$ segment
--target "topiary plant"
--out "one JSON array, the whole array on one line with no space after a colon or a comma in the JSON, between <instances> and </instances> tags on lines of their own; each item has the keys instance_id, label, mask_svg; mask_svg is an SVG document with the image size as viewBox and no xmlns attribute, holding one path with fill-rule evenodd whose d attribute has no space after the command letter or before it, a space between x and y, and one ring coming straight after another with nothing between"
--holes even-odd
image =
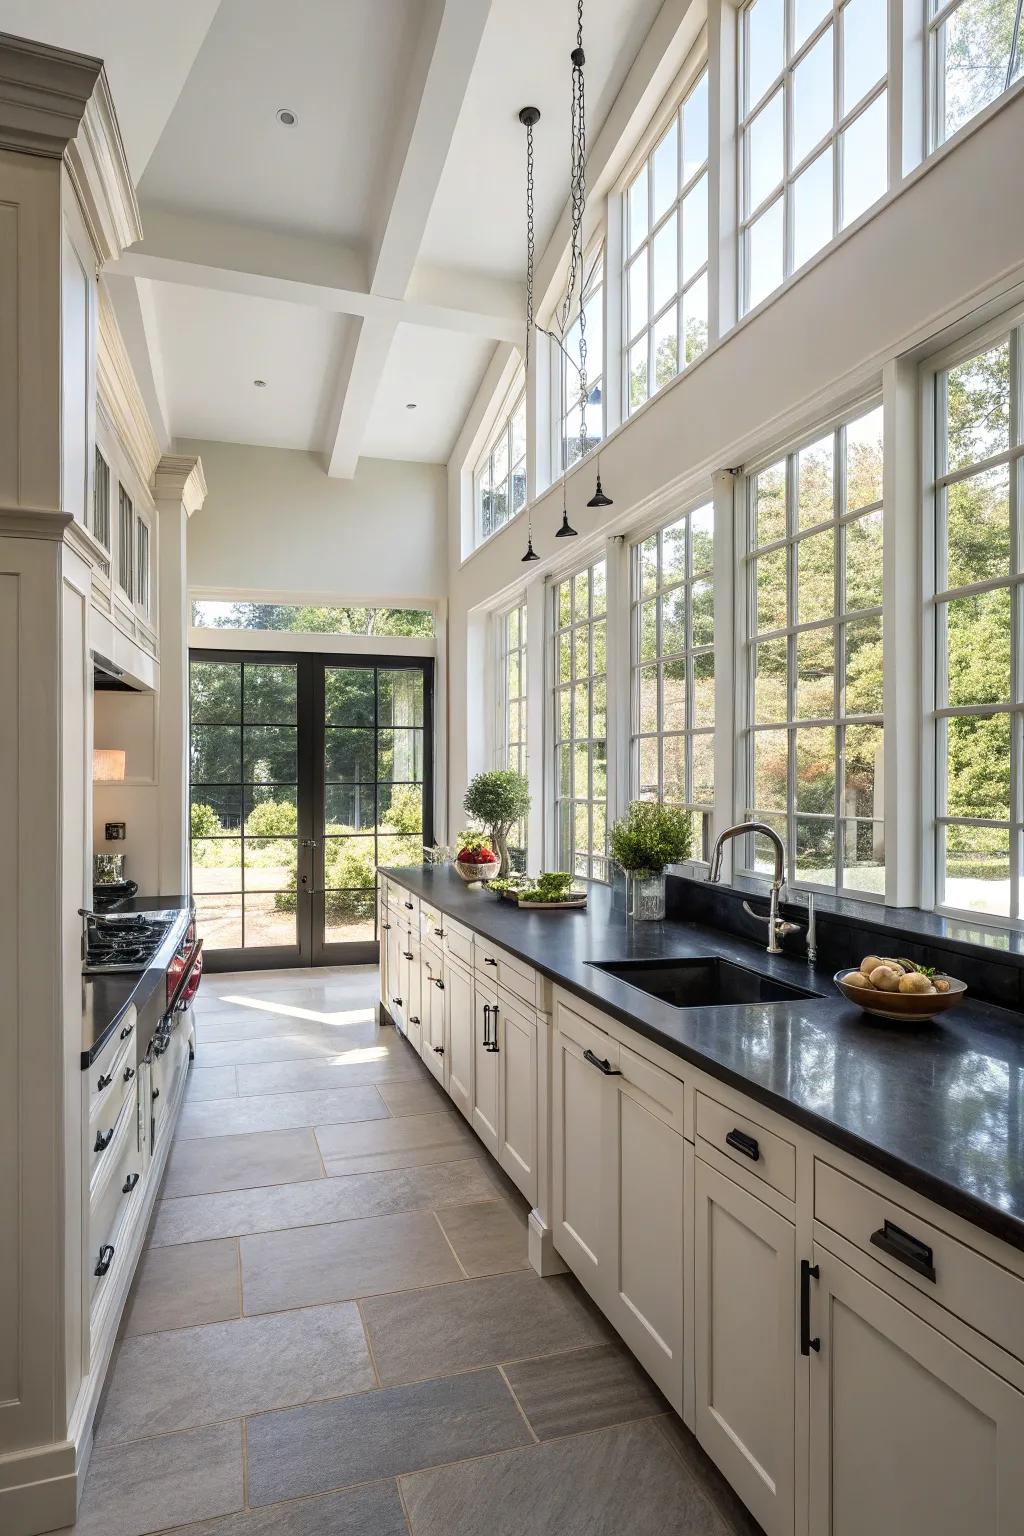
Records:
<instances>
[{"instance_id":1,"label":"topiary plant","mask_svg":"<svg viewBox=\"0 0 1024 1536\"><path fill-rule=\"evenodd\" d=\"M526 777L513 770L495 770L479 774L470 781L463 802L465 810L489 828L492 841L500 860L499 876L505 876L511 871L507 837L511 829L530 809L530 796Z\"/></svg>"},{"instance_id":2,"label":"topiary plant","mask_svg":"<svg viewBox=\"0 0 1024 1536\"><path fill-rule=\"evenodd\" d=\"M633 874L644 872L660 873L668 864L678 863L690 857L692 826L690 813L683 809L653 801L634 801L630 805L626 816L613 825L610 836L610 854L626 872Z\"/></svg>"}]
</instances>

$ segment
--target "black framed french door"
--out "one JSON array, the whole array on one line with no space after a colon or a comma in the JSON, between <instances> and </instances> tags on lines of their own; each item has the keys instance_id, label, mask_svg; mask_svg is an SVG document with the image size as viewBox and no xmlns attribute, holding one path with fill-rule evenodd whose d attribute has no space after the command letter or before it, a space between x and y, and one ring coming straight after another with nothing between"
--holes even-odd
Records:
<instances>
[{"instance_id":1,"label":"black framed french door","mask_svg":"<svg viewBox=\"0 0 1024 1536\"><path fill-rule=\"evenodd\" d=\"M433 839L433 663L430 659L195 649L190 654L190 883L210 970L374 962L378 952L376 872L377 865L421 863L423 845Z\"/></svg>"}]
</instances>

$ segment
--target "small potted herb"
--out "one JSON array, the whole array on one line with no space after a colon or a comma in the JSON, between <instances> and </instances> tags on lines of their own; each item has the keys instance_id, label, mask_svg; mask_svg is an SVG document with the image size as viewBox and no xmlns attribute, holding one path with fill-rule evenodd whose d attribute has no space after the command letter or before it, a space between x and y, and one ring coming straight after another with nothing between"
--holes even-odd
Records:
<instances>
[{"instance_id":1,"label":"small potted herb","mask_svg":"<svg viewBox=\"0 0 1024 1536\"><path fill-rule=\"evenodd\" d=\"M660 920L665 916L665 867L690 857L692 831L691 814L686 810L653 801L633 801L626 816L613 825L610 836L610 854L627 875L627 916L637 919Z\"/></svg>"},{"instance_id":2,"label":"small potted herb","mask_svg":"<svg viewBox=\"0 0 1024 1536\"><path fill-rule=\"evenodd\" d=\"M573 874L564 872L554 871L540 874L535 882L519 892L519 906L582 906L586 904L586 893L573 890Z\"/></svg>"}]
</instances>

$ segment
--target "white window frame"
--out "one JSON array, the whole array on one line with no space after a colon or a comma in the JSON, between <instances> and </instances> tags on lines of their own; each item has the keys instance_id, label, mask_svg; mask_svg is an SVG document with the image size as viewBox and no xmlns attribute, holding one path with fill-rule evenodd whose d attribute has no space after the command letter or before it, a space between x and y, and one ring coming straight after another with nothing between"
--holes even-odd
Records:
<instances>
[{"instance_id":1,"label":"white window frame","mask_svg":"<svg viewBox=\"0 0 1024 1536\"><path fill-rule=\"evenodd\" d=\"M611 700L608 685L609 570L604 548L548 580L549 645L552 715L552 748L550 756L553 811L553 868L562 868L563 827L568 813L568 867L576 876L609 882L611 870L608 855L608 750ZM595 623L605 624L605 673L593 673L593 631ZM604 800L593 795L595 748L603 742L606 780ZM575 808L587 805L588 849L577 851L575 835ZM587 794L576 794L576 746L585 746L587 759ZM595 734L594 685L603 683L605 694L605 732ZM577 733L577 687L581 684L587 687L587 734ZM594 805L604 805L603 853L594 849ZM593 572L603 566L605 598L595 613ZM588 574L587 612L577 611L577 577ZM570 637L570 674L568 680L561 679L559 659L563 649L563 637ZM559 605L561 587L568 585L572 594L568 622L560 622ZM563 753L569 753L569 795L562 795L560 773ZM562 694L567 695L570 714L570 736L562 735ZM577 661L580 635L585 635L586 652L585 663Z\"/></svg>"},{"instance_id":2,"label":"white window frame","mask_svg":"<svg viewBox=\"0 0 1024 1536\"><path fill-rule=\"evenodd\" d=\"M570 440L566 435L568 420L578 407L580 397L578 372L568 353L568 339L577 328L579 319L578 302L564 339L550 341L551 385L552 460L557 478L599 447L608 431L606 381L608 356L607 345L607 289L609 276L603 231L586 252L583 261L584 291L584 310L598 295L601 318L601 347L599 355L592 350L592 340L588 340L587 372L588 392L587 421L587 438L594 441L583 456L578 452L578 433ZM596 405L589 400L595 389L600 389L600 401ZM575 440L577 447L571 458L568 452L568 443Z\"/></svg>"},{"instance_id":3,"label":"white window frame","mask_svg":"<svg viewBox=\"0 0 1024 1536\"><path fill-rule=\"evenodd\" d=\"M134 537L133 542L134 578L133 599L136 612L147 623L151 622L152 612L155 544L151 519L145 510L136 505L134 509Z\"/></svg>"},{"instance_id":4,"label":"white window frame","mask_svg":"<svg viewBox=\"0 0 1024 1536\"><path fill-rule=\"evenodd\" d=\"M90 530L109 555L111 548L111 491L112 479L110 463L97 444L94 450L94 470L93 493L90 522Z\"/></svg>"},{"instance_id":5,"label":"white window frame","mask_svg":"<svg viewBox=\"0 0 1024 1536\"><path fill-rule=\"evenodd\" d=\"M704 345L693 361L707 350L712 333L711 258L712 254L711 99L710 61L703 47L699 55L688 61L683 73L685 84L675 86L669 108L658 113L615 191L620 210L622 268L619 273L622 323L621 352L622 420L626 420L662 390L672 379L655 384L655 333L657 325L676 310L676 369L671 378L677 378L687 367L685 336L686 295L697 293L703 282L705 297L704 312L706 332ZM707 188L707 252L704 262L683 280L682 208L688 196L704 178ZM707 153L702 164L684 183L680 183L683 163L683 108L706 78L708 95ZM653 305L653 240L674 220L677 228L677 268L675 292L656 309ZM674 123L677 140L677 196L655 220L653 161L655 151ZM648 206L647 232L634 252L629 249L630 227L629 206L632 187L646 169ZM641 259L647 262L646 323L634 327L630 314L629 274ZM647 390L643 400L631 401L631 353L646 341Z\"/></svg>"},{"instance_id":6,"label":"white window frame","mask_svg":"<svg viewBox=\"0 0 1024 1536\"><path fill-rule=\"evenodd\" d=\"M666 801L665 742L679 740L683 747L684 794L668 801L690 811L694 834L689 862L706 862L710 853L715 806L714 765L716 730L714 700L715 623L714 602L715 505L706 495L630 543L630 799L651 798ZM664 666L674 662L683 664L685 701L682 726L665 728ZM710 658L712 665L712 720L695 723L695 691L694 662ZM664 602L681 593L684 613L684 645L666 652L663 619ZM709 801L694 795L694 749L698 740L709 745L713 793ZM664 534L680 525L684 526L684 574L665 579ZM712 605L710 637L695 644L693 599L695 590L702 585L709 591ZM656 730L641 730L642 671L655 668ZM706 511L711 517L711 553L706 564L694 558L693 517ZM656 795L644 794L640 776L642 744L653 741L657 759ZM654 657L642 658L643 609L654 603L656 643ZM644 592L644 564L652 551L655 557L654 583Z\"/></svg>"},{"instance_id":7,"label":"white window frame","mask_svg":"<svg viewBox=\"0 0 1024 1536\"><path fill-rule=\"evenodd\" d=\"M794 188L802 173L830 149L832 156L832 236L800 264L804 266L841 236L848 224L868 213L866 208L847 221L843 209L843 157L846 131L888 90L892 69L890 28L887 24L887 71L849 108L843 100L842 29L849 0L836 0L798 48L791 48L796 12L789 0L784 4L783 67L755 101L747 101L748 79L747 62L750 13L758 0L746 0L738 19L738 80L737 179L739 258L738 265L738 317L772 298L796 271L794 243ZM829 28L833 28L833 114L829 130L792 167L794 72ZM782 178L754 207L748 207L749 165L749 128L760 112L771 102L780 86L783 94L783 155ZM778 283L754 303L750 303L750 230L781 198L783 213L782 271ZM886 110L886 184L872 208L887 195L891 184L891 114Z\"/></svg>"},{"instance_id":8,"label":"white window frame","mask_svg":"<svg viewBox=\"0 0 1024 1536\"><path fill-rule=\"evenodd\" d=\"M945 24L971 0L919 0L923 6L926 38L925 56L928 133L927 152L931 153L976 121L978 117L1016 85L1024 85L1024 70L1020 67L1024 48L1024 16L1018 6L1007 69L1007 78L1001 90L977 110L948 136L945 131ZM1015 66L1018 72L1014 79Z\"/></svg>"},{"instance_id":9,"label":"white window frame","mask_svg":"<svg viewBox=\"0 0 1024 1536\"><path fill-rule=\"evenodd\" d=\"M526 382L523 370L519 369L503 401L495 427L488 437L486 446L478 458L473 475L473 544L476 549L503 529L526 506L528 494L527 477L527 444L529 433L529 420L526 399ZM508 486L505 517L487 532L483 532L483 511L482 502L485 472L490 471L493 486L493 456L504 441L507 457L506 482ZM513 460L513 422L521 408L525 423L522 455ZM519 506L512 506L512 490L514 475L521 470L524 495Z\"/></svg>"},{"instance_id":10,"label":"white window frame","mask_svg":"<svg viewBox=\"0 0 1024 1536\"><path fill-rule=\"evenodd\" d=\"M135 500L126 488L122 479L118 476L117 557L117 589L134 607L135 576Z\"/></svg>"},{"instance_id":11,"label":"white window frame","mask_svg":"<svg viewBox=\"0 0 1024 1536\"><path fill-rule=\"evenodd\" d=\"M1024 879L1024 525L1024 310L1018 309L979 329L921 365L924 434L924 597L926 677L931 677L925 745L926 773L930 765L932 819L926 830L924 895L931 893L933 909L942 914L1004 929L1024 930L1024 911L1019 900ZM941 615L949 600L1006 588L1011 593L1011 696L1006 703L950 705L948 699L947 647ZM939 582L945 558L946 523L943 493L948 486L1005 464L1008 468L1011 574L953 588ZM943 448L946 372L1010 338L1009 449L944 474ZM1006 820L946 814L947 720L963 716L988 717L1007 714L1010 719L1010 815ZM1006 830L1009 853L1010 913L958 906L945 901L945 828L950 825Z\"/></svg>"},{"instance_id":12,"label":"white window frame","mask_svg":"<svg viewBox=\"0 0 1024 1536\"><path fill-rule=\"evenodd\" d=\"M884 639L883 598L867 608L848 609L845 602L846 535L849 526L875 514L884 522L884 465L883 497L849 511L846 502L846 427L883 406L876 392L831 417L786 446L745 467L738 500L740 573L737 589L742 647L742 670L738 695L737 746L738 750L737 819L755 818L776 825L786 846L788 885L797 889L879 903L885 902L885 887L878 893L842 883L844 821L878 822L884 846L888 831L883 801L876 816L849 818L843 814L841 803L845 777L844 751L845 731L849 725L884 728L883 710L853 714L844 709L846 624L880 621ZM833 732L835 776L832 819L835 856L835 882L829 885L797 877L797 820L813 819L813 813L796 811L796 730L829 729ZM797 635L830 628L834 634L832 715L804 718L796 715ZM831 528L834 534L834 597L831 617L801 622L797 613L799 544ZM830 518L803 528L798 527L798 465L800 453L831 434L833 438L833 509ZM787 783L785 811L754 805L755 737L766 730L787 732ZM758 644L784 641L786 649L786 720L760 723L756 720L755 686ZM757 632L757 558L778 550L785 550L787 618L784 627ZM756 540L756 476L781 462L785 465L786 534L758 546ZM764 879L765 869L756 867L756 856L764 851L753 837L741 839L735 865L738 874Z\"/></svg>"},{"instance_id":13,"label":"white window frame","mask_svg":"<svg viewBox=\"0 0 1024 1536\"><path fill-rule=\"evenodd\" d=\"M527 648L528 636L526 595L522 594L515 602L495 615L495 696L497 707L495 726L495 766L504 769L513 769L527 777L528 745L527 700L528 696ZM509 842L510 850L521 854L524 870L528 853L528 818L524 817L510 833ZM511 694L509 680L509 659L515 653L518 657L519 685L516 695ZM510 728L510 706L514 702L519 704L519 729L517 738L513 741ZM512 615L518 615L517 642L513 645L510 639Z\"/></svg>"}]
</instances>

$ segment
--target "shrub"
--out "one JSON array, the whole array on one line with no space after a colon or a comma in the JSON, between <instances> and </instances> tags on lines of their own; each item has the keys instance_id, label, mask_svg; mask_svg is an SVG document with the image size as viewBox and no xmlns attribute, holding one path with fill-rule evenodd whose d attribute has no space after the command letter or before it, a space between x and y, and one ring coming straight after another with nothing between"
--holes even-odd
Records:
<instances>
[{"instance_id":1,"label":"shrub","mask_svg":"<svg viewBox=\"0 0 1024 1536\"><path fill-rule=\"evenodd\" d=\"M246 836L250 838L295 837L297 833L297 807L289 801L277 801L269 800L257 804L250 812L245 825Z\"/></svg>"},{"instance_id":2,"label":"shrub","mask_svg":"<svg viewBox=\"0 0 1024 1536\"><path fill-rule=\"evenodd\" d=\"M626 817L615 823L611 829L610 848L612 857L627 872L651 871L660 872L668 864L681 862L690 856L692 827L690 814L682 808L670 806L654 801L634 801L629 807Z\"/></svg>"},{"instance_id":3,"label":"shrub","mask_svg":"<svg viewBox=\"0 0 1024 1536\"><path fill-rule=\"evenodd\" d=\"M193 802L190 811L191 836L196 839L220 835L222 829L220 820L215 811L210 805L200 802Z\"/></svg>"},{"instance_id":4,"label":"shrub","mask_svg":"<svg viewBox=\"0 0 1024 1536\"><path fill-rule=\"evenodd\" d=\"M406 785L393 788L390 806L381 816L381 827L390 829L399 834L419 834L422 826L422 791L417 787Z\"/></svg>"}]
</instances>

